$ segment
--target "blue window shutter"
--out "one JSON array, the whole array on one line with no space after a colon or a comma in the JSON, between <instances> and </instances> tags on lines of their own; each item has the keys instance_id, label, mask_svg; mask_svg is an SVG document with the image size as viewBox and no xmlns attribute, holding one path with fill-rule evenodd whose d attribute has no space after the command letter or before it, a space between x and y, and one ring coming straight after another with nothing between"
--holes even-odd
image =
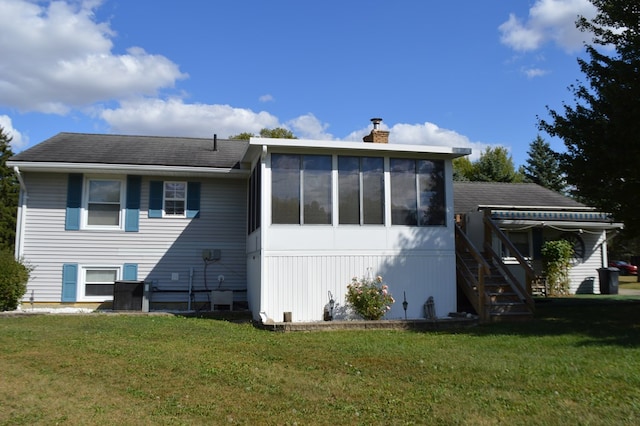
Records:
<instances>
[{"instance_id":1,"label":"blue window shutter","mask_svg":"<svg viewBox=\"0 0 640 426\"><path fill-rule=\"evenodd\" d=\"M136 264L128 263L123 265L123 280L131 281L135 281L139 278L137 278L138 274L138 265Z\"/></svg>"},{"instance_id":2,"label":"blue window shutter","mask_svg":"<svg viewBox=\"0 0 640 426\"><path fill-rule=\"evenodd\" d=\"M76 302L78 276L78 264L63 264L62 277L62 291L61 302Z\"/></svg>"},{"instance_id":3,"label":"blue window shutter","mask_svg":"<svg viewBox=\"0 0 640 426\"><path fill-rule=\"evenodd\" d=\"M139 228L140 196L141 196L141 176L128 175L127 178L126 199L125 222L125 232L137 232Z\"/></svg>"},{"instance_id":4,"label":"blue window shutter","mask_svg":"<svg viewBox=\"0 0 640 426\"><path fill-rule=\"evenodd\" d=\"M200 182L188 182L187 187L187 201L186 218L199 218L200 214L200 200L201 186Z\"/></svg>"},{"instance_id":5,"label":"blue window shutter","mask_svg":"<svg viewBox=\"0 0 640 426\"><path fill-rule=\"evenodd\" d=\"M163 181L150 181L149 206L149 210L148 214L149 218L162 218L163 200Z\"/></svg>"},{"instance_id":6,"label":"blue window shutter","mask_svg":"<svg viewBox=\"0 0 640 426\"><path fill-rule=\"evenodd\" d=\"M65 230L80 230L80 217L82 202L83 174L69 174L68 179L65 225Z\"/></svg>"}]
</instances>

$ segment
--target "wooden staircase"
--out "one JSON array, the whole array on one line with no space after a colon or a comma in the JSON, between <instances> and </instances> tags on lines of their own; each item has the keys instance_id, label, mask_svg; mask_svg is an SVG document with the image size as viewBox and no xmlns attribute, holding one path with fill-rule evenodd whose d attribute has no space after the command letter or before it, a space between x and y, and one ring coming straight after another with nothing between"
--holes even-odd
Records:
<instances>
[{"instance_id":1,"label":"wooden staircase","mask_svg":"<svg viewBox=\"0 0 640 426\"><path fill-rule=\"evenodd\" d=\"M528 320L532 318L535 309L534 302L527 290L527 286L523 286L504 265L501 258L495 253L489 244L485 243L484 252L477 250L457 224L456 226L456 258L457 284L478 314L481 322ZM527 276L534 271L529 269Z\"/></svg>"}]
</instances>

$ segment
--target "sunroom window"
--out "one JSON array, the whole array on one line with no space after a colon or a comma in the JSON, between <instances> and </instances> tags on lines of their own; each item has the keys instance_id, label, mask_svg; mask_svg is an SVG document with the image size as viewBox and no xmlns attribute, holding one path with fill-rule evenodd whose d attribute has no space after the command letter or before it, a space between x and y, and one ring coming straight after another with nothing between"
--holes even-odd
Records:
<instances>
[{"instance_id":1,"label":"sunroom window","mask_svg":"<svg viewBox=\"0 0 640 426\"><path fill-rule=\"evenodd\" d=\"M444 162L440 160L420 160L391 158L390 161L392 225L421 226L441 226L446 225L446 215L444 181Z\"/></svg>"},{"instance_id":2,"label":"sunroom window","mask_svg":"<svg viewBox=\"0 0 640 426\"><path fill-rule=\"evenodd\" d=\"M331 198L331 155L308 155L272 154L271 160L272 182L272 223L277 224L331 224L332 203Z\"/></svg>"},{"instance_id":3,"label":"sunroom window","mask_svg":"<svg viewBox=\"0 0 640 426\"><path fill-rule=\"evenodd\" d=\"M383 158L368 157L338 156L338 163L339 220L339 224L384 224L384 163Z\"/></svg>"}]
</instances>

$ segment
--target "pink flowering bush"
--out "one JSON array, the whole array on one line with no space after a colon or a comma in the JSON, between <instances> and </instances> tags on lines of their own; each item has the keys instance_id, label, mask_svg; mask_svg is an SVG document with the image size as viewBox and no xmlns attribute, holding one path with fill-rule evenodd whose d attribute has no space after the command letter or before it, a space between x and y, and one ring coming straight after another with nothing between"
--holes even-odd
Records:
<instances>
[{"instance_id":1,"label":"pink flowering bush","mask_svg":"<svg viewBox=\"0 0 640 426\"><path fill-rule=\"evenodd\" d=\"M378 276L374 279L362 277L361 280L354 276L351 283L347 287L346 301L359 315L368 320L380 320L391 308L391 306L395 301L388 289L388 285L384 284L381 276Z\"/></svg>"}]
</instances>

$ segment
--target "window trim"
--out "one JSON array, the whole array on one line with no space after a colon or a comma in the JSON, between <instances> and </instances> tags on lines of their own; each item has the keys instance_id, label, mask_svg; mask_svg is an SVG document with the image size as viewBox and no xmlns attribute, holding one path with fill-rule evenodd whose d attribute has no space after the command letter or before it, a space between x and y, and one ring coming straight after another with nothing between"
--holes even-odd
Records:
<instances>
[{"instance_id":1,"label":"window trim","mask_svg":"<svg viewBox=\"0 0 640 426\"><path fill-rule=\"evenodd\" d=\"M76 301L81 302L104 302L113 300L113 295L107 296L86 296L86 283L87 271L97 270L106 271L116 271L116 276L114 282L121 279L122 275L122 266L106 265L93 265L80 265L78 269L78 280Z\"/></svg>"},{"instance_id":2,"label":"window trim","mask_svg":"<svg viewBox=\"0 0 640 426\"><path fill-rule=\"evenodd\" d=\"M167 180L162 182L162 198L163 196L162 205L162 217L172 219L170 218L175 218L182 219L187 217L188 195L188 189L189 185L187 181ZM167 184L184 184L184 197L182 200L178 198L171 198L167 199L166 194L166 188ZM166 203L168 201L183 201L184 205L182 214L167 214Z\"/></svg>"},{"instance_id":3,"label":"window trim","mask_svg":"<svg viewBox=\"0 0 640 426\"><path fill-rule=\"evenodd\" d=\"M125 225L126 195L126 183L125 178L120 177L96 176L85 176L83 184L81 218L82 229L91 230L106 230L110 231L117 230L123 230ZM118 225L91 225L88 223L89 219L90 183L93 181L97 181L118 182L120 185L119 204Z\"/></svg>"},{"instance_id":4,"label":"window trim","mask_svg":"<svg viewBox=\"0 0 640 426\"><path fill-rule=\"evenodd\" d=\"M525 260L530 261L533 259L532 252L533 254L533 238L532 234L531 229L522 230L505 228L507 229L501 229L505 235L509 240L514 247L516 246L512 239L513 234L526 235L528 249L528 253L519 253ZM506 248L503 242L499 240L500 250L500 256L505 264L509 264L518 263L516 256L504 256Z\"/></svg>"}]
</instances>

